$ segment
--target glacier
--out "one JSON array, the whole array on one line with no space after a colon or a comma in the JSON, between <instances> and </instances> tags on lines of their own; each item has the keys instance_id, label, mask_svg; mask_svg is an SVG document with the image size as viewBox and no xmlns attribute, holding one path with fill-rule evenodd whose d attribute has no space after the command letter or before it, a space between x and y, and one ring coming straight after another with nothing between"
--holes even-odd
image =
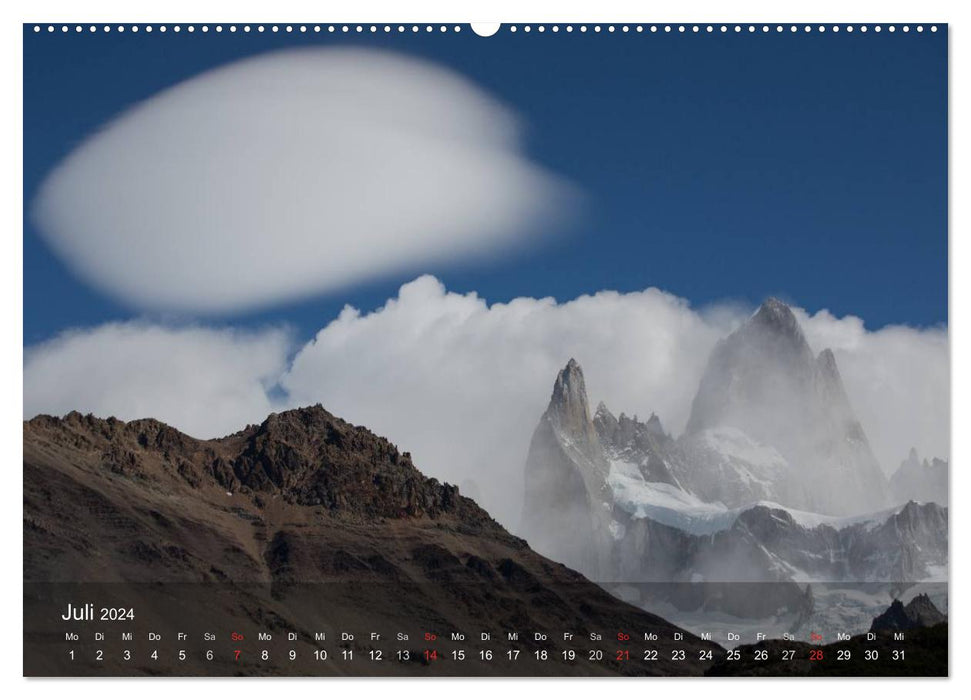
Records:
<instances>
[{"instance_id":1,"label":"glacier","mask_svg":"<svg viewBox=\"0 0 971 700\"><path fill-rule=\"evenodd\" d=\"M888 483L870 448L864 428L856 418L831 351L812 352L791 310L777 300L769 300L741 327L717 344L699 384L686 431L677 437L666 432L657 414L645 420L614 414L601 402L591 416L582 367L572 358L557 376L549 403L533 435L525 465L525 498L520 533L538 551L572 566L615 593L649 609L691 628L692 620L729 620L797 629L826 621L857 632L895 596L920 590L932 591L939 608L947 609L948 517L946 502L946 464L908 459L894 483ZM907 498L912 493L933 499Z\"/></svg>"}]
</instances>

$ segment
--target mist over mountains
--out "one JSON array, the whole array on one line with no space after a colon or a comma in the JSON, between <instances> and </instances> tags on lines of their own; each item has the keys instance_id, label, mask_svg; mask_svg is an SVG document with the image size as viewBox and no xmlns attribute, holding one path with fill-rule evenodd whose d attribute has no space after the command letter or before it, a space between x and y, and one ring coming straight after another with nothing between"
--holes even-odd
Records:
<instances>
[{"instance_id":1,"label":"mist over mountains","mask_svg":"<svg viewBox=\"0 0 971 700\"><path fill-rule=\"evenodd\" d=\"M771 298L742 326L715 345L694 400L686 431L676 438L665 431L661 417L653 414L645 421L614 413L602 402L591 415L582 367L573 359L558 373L548 407L534 432L525 464L525 497L521 533L538 550L569 563L596 580L635 588L644 584L679 582L702 584L776 583L763 609L749 597L742 605L723 601L719 610L744 617L760 617L783 608L804 622L814 610L806 584L885 583L900 591L917 582L946 580L948 540L945 462L919 464L913 454L890 484L877 463L845 389L832 351L813 352L790 308ZM871 616L876 601L854 618L859 625ZM673 606L703 603L668 598ZM683 596L683 589L670 589L671 595Z\"/></svg>"},{"instance_id":2,"label":"mist over mountains","mask_svg":"<svg viewBox=\"0 0 971 700\"><path fill-rule=\"evenodd\" d=\"M786 466L770 457L772 473L758 471L766 464L757 457L749 461L742 457L735 466L739 477L755 477L746 481L747 488L725 500L715 473L703 474L710 460L693 459L694 468L686 475L690 487L705 500L721 500L733 507L758 498L767 498L795 508L833 515L850 515L875 510L887 505L887 482L871 450L869 441L851 406L831 349L824 349L815 357L792 311L780 301L769 298L743 326L715 346L693 402L685 439L687 451L699 452L698 442L708 446L721 429L738 430L758 445L777 449Z\"/></svg>"},{"instance_id":3,"label":"mist over mountains","mask_svg":"<svg viewBox=\"0 0 971 700\"><path fill-rule=\"evenodd\" d=\"M279 328L244 331L234 327L183 326L141 320L74 330L24 350L24 415L65 414L73 410L126 420L152 416L198 438L218 438L271 413L318 403L407 447L430 476L476 490L484 507L509 529L518 525L522 509L523 463L537 419L547 405L551 383L570 356L582 362L594 408L600 399L616 413L658 415L665 429L677 437L685 430L698 386L714 346L745 322L752 310L728 303L697 308L683 298L655 288L623 293L607 290L566 300L520 297L503 303L448 288L427 274L403 285L383 306L370 310L347 307L306 342ZM923 455L949 458L949 373L947 328L867 327L861 318L791 307L811 347L832 349L857 418L865 428L870 447L888 475L913 446Z\"/></svg>"},{"instance_id":4,"label":"mist over mountains","mask_svg":"<svg viewBox=\"0 0 971 700\"><path fill-rule=\"evenodd\" d=\"M907 457L900 465L889 481L889 487L893 499L899 502L911 499L923 501L932 501L944 504L948 503L949 485L948 462L935 457L929 460L925 458L921 460L916 450L912 448Z\"/></svg>"}]
</instances>

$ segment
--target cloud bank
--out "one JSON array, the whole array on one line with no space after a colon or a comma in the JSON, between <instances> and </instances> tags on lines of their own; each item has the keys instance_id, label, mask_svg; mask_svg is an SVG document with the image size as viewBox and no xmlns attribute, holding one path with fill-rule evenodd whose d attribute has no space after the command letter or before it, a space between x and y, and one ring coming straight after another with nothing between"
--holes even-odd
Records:
<instances>
[{"instance_id":1,"label":"cloud bank","mask_svg":"<svg viewBox=\"0 0 971 700\"><path fill-rule=\"evenodd\" d=\"M52 340L25 349L24 364L24 418L43 413L62 415L73 410L105 417L113 416L126 420L154 417L195 436L205 438L232 433L248 424L260 422L280 406L271 400L272 387L286 369L287 352L291 342L287 333L278 329L255 333L192 327L176 329L134 322L105 324L92 329L64 332Z\"/></svg>"},{"instance_id":2,"label":"cloud bank","mask_svg":"<svg viewBox=\"0 0 971 700\"><path fill-rule=\"evenodd\" d=\"M529 242L563 207L566 187L523 156L516 117L498 102L452 71L414 58L370 49L292 49L247 59L202 74L166 90L129 109L78 146L44 181L31 207L34 222L50 246L82 279L127 303L143 309L219 313L266 306L397 271L407 271L455 258L474 259Z\"/></svg>"},{"instance_id":3,"label":"cloud bank","mask_svg":"<svg viewBox=\"0 0 971 700\"><path fill-rule=\"evenodd\" d=\"M876 331L866 331L862 319L851 315L838 319L825 309L811 316L797 308L796 314L812 347L817 351L827 347L832 349L855 412L866 432L875 455L886 473L892 474L906 457L910 448L915 446L922 458L939 457L948 459L950 454L950 371L948 334L944 328L917 329L904 326L888 326Z\"/></svg>"},{"instance_id":4,"label":"cloud bank","mask_svg":"<svg viewBox=\"0 0 971 700\"><path fill-rule=\"evenodd\" d=\"M530 436L548 401L557 371L573 356L583 365L592 403L602 400L614 411L643 416L656 411L668 432L681 433L711 348L752 311L730 306L693 310L685 300L655 289L623 294L607 291L561 303L551 299L522 298L491 306L474 294L449 293L435 277L423 276L407 284L381 308L367 314L348 307L303 346L288 345L281 331L248 334L127 324L106 326L65 335L26 352L24 413L62 413L75 408L126 419L153 415L201 438L225 434L260 419L271 410L320 402L335 414L384 435L412 454L424 473L477 491L482 504L506 526L518 527L522 497L522 471ZM886 472L895 469L912 445L925 455L949 456L949 369L946 330L891 327L868 332L860 319L795 310L814 350L833 348L852 403Z\"/></svg>"}]
</instances>

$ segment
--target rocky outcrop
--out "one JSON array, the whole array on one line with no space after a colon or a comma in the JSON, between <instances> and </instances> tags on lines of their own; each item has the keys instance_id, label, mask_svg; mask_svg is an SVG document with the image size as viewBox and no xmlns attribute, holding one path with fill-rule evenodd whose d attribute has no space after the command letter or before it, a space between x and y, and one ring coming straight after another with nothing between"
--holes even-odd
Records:
<instances>
[{"instance_id":1,"label":"rocky outcrop","mask_svg":"<svg viewBox=\"0 0 971 700\"><path fill-rule=\"evenodd\" d=\"M665 483L680 487L680 483L674 475L670 462L681 458L674 441L664 430L659 418L653 412L647 422L640 422L635 415L632 419L623 413L616 419L601 401L593 420L593 423L608 460L636 464L646 481Z\"/></svg>"}]
</instances>

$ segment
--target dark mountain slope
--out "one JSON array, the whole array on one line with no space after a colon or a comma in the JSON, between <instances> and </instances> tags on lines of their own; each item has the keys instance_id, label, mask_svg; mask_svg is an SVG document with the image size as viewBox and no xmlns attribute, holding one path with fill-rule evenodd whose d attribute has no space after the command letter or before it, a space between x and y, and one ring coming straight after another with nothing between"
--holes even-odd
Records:
<instances>
[{"instance_id":1,"label":"dark mountain slope","mask_svg":"<svg viewBox=\"0 0 971 700\"><path fill-rule=\"evenodd\" d=\"M346 645L363 656L369 649L363 641L372 630L386 639L407 631L415 660L420 657L419 636L432 631L444 641L453 632L465 633L467 642L449 642L439 650L443 656L458 645L468 650L466 662L437 663L431 671L446 674L505 673L701 673L698 650L718 647L685 633L686 662L671 662L675 626L614 598L579 574L532 551L526 542L508 533L455 487L424 477L392 443L336 418L318 406L272 415L262 424L218 440L200 442L154 420L124 422L71 414L62 419L42 416L24 423L24 535L25 619L40 620L25 636L27 672L37 675L64 671L40 649L64 632L49 607L61 609L66 591L137 607L140 623L175 634L183 625L197 631L246 630L251 640L260 629L299 633L299 660L312 659L315 632L355 631L357 640ZM533 656L533 632L547 632L553 646L561 646L566 630L582 636L596 631L608 640L619 632L658 634L659 661L645 666L579 659L574 665L542 664ZM180 666L174 661L138 663L113 669L122 673L269 673L286 664L282 651L268 662L210 667ZM309 666L290 666L289 673L429 673L428 668L396 663L360 666L337 663L335 646L328 661ZM488 647L497 655L493 664L481 663L479 652ZM502 656L513 645L523 650L516 662ZM506 642L506 631L520 631L520 642ZM488 630L494 638L487 643L479 638Z\"/></svg>"}]
</instances>

